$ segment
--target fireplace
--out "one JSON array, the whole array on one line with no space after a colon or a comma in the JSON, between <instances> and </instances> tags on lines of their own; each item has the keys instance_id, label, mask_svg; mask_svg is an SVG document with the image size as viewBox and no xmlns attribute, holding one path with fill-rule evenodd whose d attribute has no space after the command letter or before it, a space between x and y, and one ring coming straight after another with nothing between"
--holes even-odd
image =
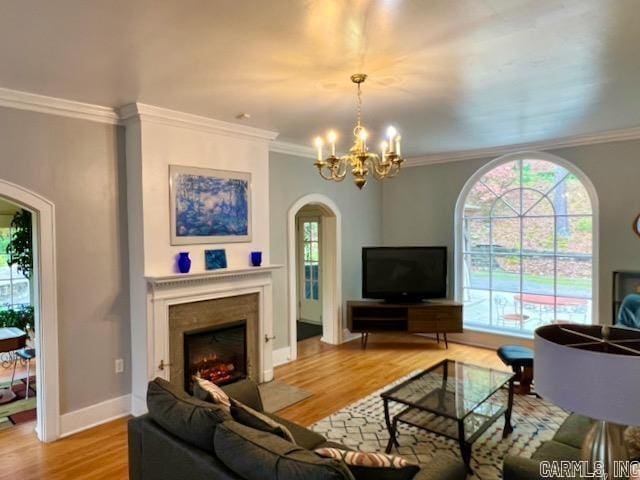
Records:
<instances>
[{"instance_id":1,"label":"fireplace","mask_svg":"<svg viewBox=\"0 0 640 480\"><path fill-rule=\"evenodd\" d=\"M193 376L201 377L218 385L225 385L246 377L247 373L247 324L245 320L241 320L216 326L190 331L184 333L184 382L185 390L192 394L192 380Z\"/></svg>"}]
</instances>

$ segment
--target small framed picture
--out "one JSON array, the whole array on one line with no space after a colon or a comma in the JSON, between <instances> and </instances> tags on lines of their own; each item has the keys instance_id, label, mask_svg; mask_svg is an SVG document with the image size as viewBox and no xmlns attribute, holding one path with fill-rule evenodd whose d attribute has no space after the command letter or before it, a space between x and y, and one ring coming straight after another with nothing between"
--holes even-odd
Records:
<instances>
[{"instance_id":1,"label":"small framed picture","mask_svg":"<svg viewBox=\"0 0 640 480\"><path fill-rule=\"evenodd\" d=\"M204 254L205 256L205 266L206 270L210 270L223 269L227 268L226 250L222 249L215 249L213 250L205 250Z\"/></svg>"},{"instance_id":2,"label":"small framed picture","mask_svg":"<svg viewBox=\"0 0 640 480\"><path fill-rule=\"evenodd\" d=\"M217 170L169 165L170 185L171 245L182 245L212 243L251 242L251 173Z\"/></svg>"}]
</instances>

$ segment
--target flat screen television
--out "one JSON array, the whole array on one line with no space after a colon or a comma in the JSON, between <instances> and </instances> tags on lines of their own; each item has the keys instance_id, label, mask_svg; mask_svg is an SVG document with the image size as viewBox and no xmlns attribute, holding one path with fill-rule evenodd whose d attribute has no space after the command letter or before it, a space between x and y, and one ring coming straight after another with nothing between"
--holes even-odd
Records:
<instances>
[{"instance_id":1,"label":"flat screen television","mask_svg":"<svg viewBox=\"0 0 640 480\"><path fill-rule=\"evenodd\" d=\"M443 298L447 296L447 247L364 247L362 251L363 278L362 291L363 298L380 299L392 301L407 301L414 302L426 299Z\"/></svg>"}]
</instances>

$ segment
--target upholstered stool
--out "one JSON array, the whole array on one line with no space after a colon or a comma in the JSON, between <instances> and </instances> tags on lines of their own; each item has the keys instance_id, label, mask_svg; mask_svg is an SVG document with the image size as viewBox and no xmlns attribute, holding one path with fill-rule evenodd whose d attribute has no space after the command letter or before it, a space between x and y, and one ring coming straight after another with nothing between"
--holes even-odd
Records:
<instances>
[{"instance_id":1,"label":"upholstered stool","mask_svg":"<svg viewBox=\"0 0 640 480\"><path fill-rule=\"evenodd\" d=\"M534 353L532 349L523 346L515 345L507 345L501 347L497 350L497 354L504 364L511 367L516 376L515 380L518 384L514 391L519 394L527 394L531 393L531 384L533 380L533 373Z\"/></svg>"}]
</instances>

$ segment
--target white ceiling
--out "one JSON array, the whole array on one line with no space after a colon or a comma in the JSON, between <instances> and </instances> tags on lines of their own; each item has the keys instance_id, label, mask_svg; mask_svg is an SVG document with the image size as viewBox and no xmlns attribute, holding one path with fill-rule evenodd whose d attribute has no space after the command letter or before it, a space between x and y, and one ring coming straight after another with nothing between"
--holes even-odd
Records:
<instances>
[{"instance_id":1,"label":"white ceiling","mask_svg":"<svg viewBox=\"0 0 640 480\"><path fill-rule=\"evenodd\" d=\"M307 144L314 135L335 126L345 137L350 134L355 114L355 91L348 76L362 70L370 75L363 88L365 124L377 135L391 122L401 130L407 156L537 141L640 125L640 55L640 0L288 0L39 0L0 0L0 86L8 88L114 107L136 101L233 122L239 112L250 112L251 118L240 123L279 131L281 140Z\"/></svg>"}]
</instances>

